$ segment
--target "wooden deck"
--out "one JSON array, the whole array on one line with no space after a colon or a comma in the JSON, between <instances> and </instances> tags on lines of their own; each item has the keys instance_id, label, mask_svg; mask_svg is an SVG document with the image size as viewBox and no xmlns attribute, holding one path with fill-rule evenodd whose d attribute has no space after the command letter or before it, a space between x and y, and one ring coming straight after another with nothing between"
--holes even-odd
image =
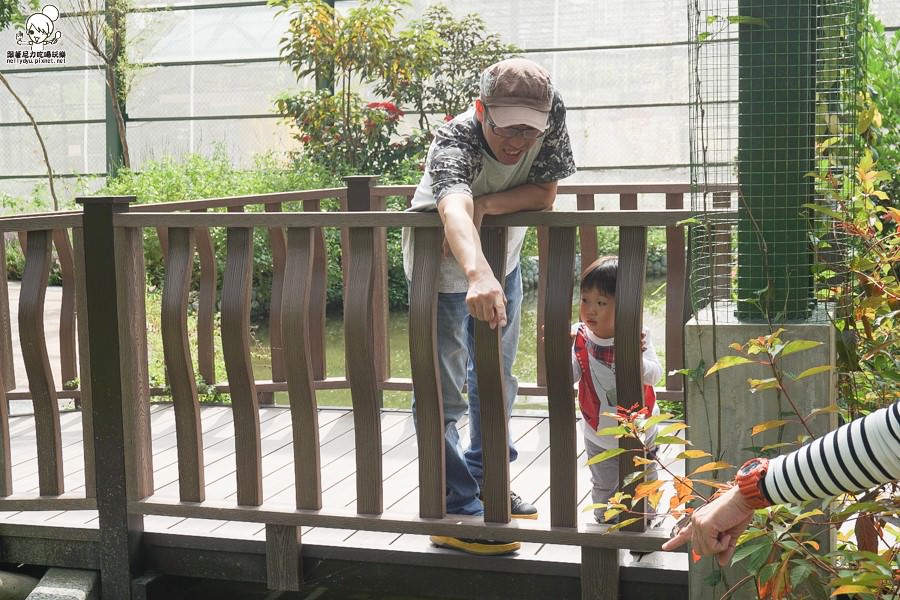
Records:
<instances>
[{"instance_id":1,"label":"wooden deck","mask_svg":"<svg viewBox=\"0 0 900 600\"><path fill-rule=\"evenodd\" d=\"M418 511L417 448L411 412L385 410L382 417L385 511L414 514ZM355 509L355 458L352 412L341 409L321 409L319 416L324 504ZM520 455L510 468L512 489L535 504L542 515L549 515L549 420L542 416L514 416L509 426ZM291 505L294 501L290 413L285 407L260 407L265 503ZM405 556L401 562L421 560L416 555L441 556L452 563L465 555L433 546L425 536L320 528L303 528L304 548L357 549L379 550ZM203 406L202 421L207 500L235 501L235 469L232 412L228 406ZM170 404L154 404L151 411L152 420L155 499L177 499L178 492L174 413ZM145 532L221 539L265 542L265 527L259 524L211 520L148 516L144 517ZM37 495L38 478L33 416L21 414L10 418L15 495ZM80 413L76 411L61 414L67 494L83 491L84 479ZM0 523L5 526L28 525L97 529L97 511L0 512ZM532 566L577 568L581 559L579 547L524 543L514 560L531 562ZM639 560L667 570L687 571L687 555L656 553L638 559L623 551L621 564L625 567ZM589 469L579 469L578 489L581 507L590 503ZM591 512L585 512L582 521L591 521ZM579 463L583 465L584 455L580 448ZM464 422L461 436L467 436Z\"/></svg>"}]
</instances>

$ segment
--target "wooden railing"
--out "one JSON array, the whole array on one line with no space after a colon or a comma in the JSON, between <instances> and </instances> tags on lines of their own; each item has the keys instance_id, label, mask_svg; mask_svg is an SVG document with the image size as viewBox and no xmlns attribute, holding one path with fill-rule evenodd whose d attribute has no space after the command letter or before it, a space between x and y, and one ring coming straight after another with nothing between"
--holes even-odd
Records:
<instances>
[{"instance_id":1,"label":"wooden railing","mask_svg":"<svg viewBox=\"0 0 900 600\"><path fill-rule=\"evenodd\" d=\"M670 254L669 269L684 263L683 241L675 224L689 215L685 210L635 211L632 197L641 191L664 192L674 206L684 186L561 186L560 193L577 193L582 210L518 214L484 219L482 239L493 269L501 271L507 226L535 226L541 229L541 288L539 295L544 334L542 381L531 387L549 397L551 521L510 523L507 437L497 333L480 322L476 328L479 387L497 392L483 395L482 420L485 436L485 518L445 518L443 422L435 347L435 304L441 228L438 215L361 210L390 194L409 194L410 188L372 188L369 179L351 180L345 196L339 191L212 201L132 208L126 199L84 198L84 214L0 219L0 231L23 232L28 250L18 314L39 443L40 498L16 497L11 475L6 393L11 366L0 365L0 510L99 509L103 594L124 599L138 563L133 539L145 515L214 518L266 523L269 587L288 590L299 586L300 525L576 545L581 547L584 598L617 598L617 549L658 550L662 534L628 531L605 533L601 526L577 524L575 425L569 330L577 231L592 232L596 226L619 227L620 277L627 282L617 293L617 386L621 400L641 397L639 337L648 226L666 226L682 248ZM210 227L226 227L228 240L221 300L222 345L235 424L237 499L233 506L205 501L198 398L186 327L187 297L196 246L203 245L201 264L216 264L203 256ZM41 309L50 263L50 242L72 230L83 412L86 483L84 495L67 495L63 483L56 388L49 370ZM155 228L167 242L162 314L165 358L177 422L179 499L153 496L142 231ZM380 409L382 391L410 385L418 401L419 515L385 514L382 499ZM357 512L321 504L316 388L350 386L356 435ZM386 378L384 335L376 333L385 313L384 228L416 227L416 261L410 297L411 382ZM268 229L274 244L283 244L273 285L298 293L280 294L280 310L273 309L282 341L272 352L279 355L284 381L256 382L249 360L249 300L254 228ZM263 501L258 407L260 392L288 392L293 424L296 506L267 506ZM353 338L347 356L347 379L335 381L324 378L324 361L317 363L324 317L324 249L322 228L345 229L345 323ZM338 197L356 211L285 213L278 210L280 202ZM618 192L626 210L589 210L589 195ZM5 278L0 285L0 343L11 346ZM231 207L263 203L266 211L242 214L199 212L215 204ZM582 260L591 258L590 236L582 235ZM681 295L670 295L679 315L683 314ZM635 468L623 460L621 477ZM102 457L102 469L95 468L95 457Z\"/></svg>"}]
</instances>

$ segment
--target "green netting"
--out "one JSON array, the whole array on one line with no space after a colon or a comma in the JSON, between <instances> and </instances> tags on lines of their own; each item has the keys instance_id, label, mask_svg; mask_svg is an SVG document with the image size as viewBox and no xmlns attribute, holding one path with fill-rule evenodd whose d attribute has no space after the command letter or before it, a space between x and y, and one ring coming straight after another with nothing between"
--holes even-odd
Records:
<instances>
[{"instance_id":1,"label":"green netting","mask_svg":"<svg viewBox=\"0 0 900 600\"><path fill-rule=\"evenodd\" d=\"M715 314L719 319L747 321L824 320L839 307L835 288L846 284L846 244L828 214L809 208L813 203L836 209L840 195L848 195L856 156L857 97L862 84L860 48L864 15L862 0L803 0L795 3L772 0L691 0L689 5L691 46L691 146L692 208L705 214L691 230L691 289L695 312Z\"/></svg>"}]
</instances>

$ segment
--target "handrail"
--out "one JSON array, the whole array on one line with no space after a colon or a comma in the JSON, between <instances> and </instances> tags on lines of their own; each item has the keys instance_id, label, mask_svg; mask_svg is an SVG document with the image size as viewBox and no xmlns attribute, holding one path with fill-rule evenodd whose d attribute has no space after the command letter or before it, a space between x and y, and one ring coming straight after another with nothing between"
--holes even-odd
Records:
<instances>
[{"instance_id":1,"label":"handrail","mask_svg":"<svg viewBox=\"0 0 900 600\"><path fill-rule=\"evenodd\" d=\"M440 218L436 212L396 212L366 211L353 212L294 213L290 212L242 213L146 213L117 215L114 219L114 225L121 227L236 227L242 226L263 227L431 227L441 225ZM547 210L485 217L482 225L491 227L524 226L568 227L575 226L666 226L675 225L697 214L689 210L634 211L602 210L577 211L571 210ZM721 211L720 216L735 216L732 211Z\"/></svg>"}]
</instances>

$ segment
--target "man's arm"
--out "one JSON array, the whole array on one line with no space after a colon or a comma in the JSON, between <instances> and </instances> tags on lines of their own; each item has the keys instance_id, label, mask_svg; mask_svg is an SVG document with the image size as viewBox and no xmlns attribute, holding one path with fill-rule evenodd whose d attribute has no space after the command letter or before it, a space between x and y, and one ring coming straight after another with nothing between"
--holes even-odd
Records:
<instances>
[{"instance_id":1,"label":"man's arm","mask_svg":"<svg viewBox=\"0 0 900 600\"><path fill-rule=\"evenodd\" d=\"M465 275L469 284L466 301L470 312L477 319L487 321L492 328L505 326L507 320L505 307L506 301L502 287L494 275L482 251L480 237L473 220L474 210L474 202L470 195L462 193L450 193L438 203L438 211L444 224L445 237L450 249Z\"/></svg>"},{"instance_id":2,"label":"man's arm","mask_svg":"<svg viewBox=\"0 0 900 600\"><path fill-rule=\"evenodd\" d=\"M483 195L474 200L468 194L454 193L446 196L438 203L438 210L444 224L446 244L467 277L469 284L467 302L471 314L481 320L488 321L492 328L506 325L505 297L501 287L482 252L479 231L483 215L498 215L527 210L542 210L552 206L556 194L557 182L545 183L527 183L502 192Z\"/></svg>"},{"instance_id":3,"label":"man's arm","mask_svg":"<svg viewBox=\"0 0 900 600\"><path fill-rule=\"evenodd\" d=\"M480 227L481 219L484 215L499 215L528 210L544 210L552 206L556 197L557 181L545 183L526 183L504 191L483 195L475 199L474 206L474 220L476 227Z\"/></svg>"}]
</instances>

